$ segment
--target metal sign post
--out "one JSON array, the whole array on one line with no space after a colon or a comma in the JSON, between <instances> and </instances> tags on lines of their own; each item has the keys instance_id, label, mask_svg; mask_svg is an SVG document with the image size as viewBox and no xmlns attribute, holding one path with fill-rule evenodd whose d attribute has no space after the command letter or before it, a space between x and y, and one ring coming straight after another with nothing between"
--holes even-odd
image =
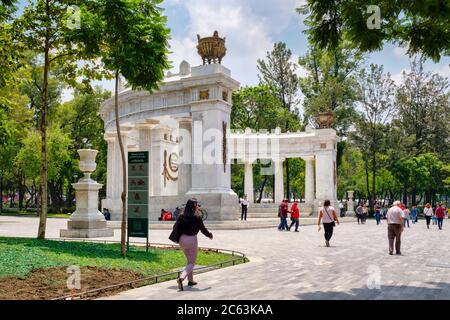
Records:
<instances>
[{"instance_id":1,"label":"metal sign post","mask_svg":"<svg viewBox=\"0 0 450 320\"><path fill-rule=\"evenodd\" d=\"M129 237L136 237L147 238L146 247L146 251L148 252L149 241L148 218L149 185L149 154L148 150L143 152L128 152L128 217L127 248L129 248Z\"/></svg>"}]
</instances>

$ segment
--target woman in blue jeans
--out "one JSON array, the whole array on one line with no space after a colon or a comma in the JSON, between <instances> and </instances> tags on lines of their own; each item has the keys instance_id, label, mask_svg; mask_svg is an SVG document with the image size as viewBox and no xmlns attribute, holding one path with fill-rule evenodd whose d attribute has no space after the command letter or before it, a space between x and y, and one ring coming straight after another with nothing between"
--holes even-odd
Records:
<instances>
[{"instance_id":1,"label":"woman in blue jeans","mask_svg":"<svg viewBox=\"0 0 450 320\"><path fill-rule=\"evenodd\" d=\"M378 205L375 210L375 216L377 224L378 226L381 222L381 209Z\"/></svg>"}]
</instances>

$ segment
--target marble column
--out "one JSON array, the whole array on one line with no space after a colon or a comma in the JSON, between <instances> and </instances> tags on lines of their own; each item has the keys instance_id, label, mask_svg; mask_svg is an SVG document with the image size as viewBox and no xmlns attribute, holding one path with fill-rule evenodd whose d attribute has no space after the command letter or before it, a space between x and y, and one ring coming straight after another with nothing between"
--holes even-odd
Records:
<instances>
[{"instance_id":1,"label":"marble column","mask_svg":"<svg viewBox=\"0 0 450 320\"><path fill-rule=\"evenodd\" d=\"M247 200L252 204L254 203L254 193L253 176L252 161L249 160L244 162L245 169L244 184L244 192L247 196Z\"/></svg>"},{"instance_id":2,"label":"marble column","mask_svg":"<svg viewBox=\"0 0 450 320\"><path fill-rule=\"evenodd\" d=\"M275 159L277 160L272 160L274 161L275 179L275 203L279 204L284 198L284 194L283 173L283 163L284 159Z\"/></svg>"},{"instance_id":3,"label":"marble column","mask_svg":"<svg viewBox=\"0 0 450 320\"><path fill-rule=\"evenodd\" d=\"M117 164L115 162L115 157L116 137L109 134L105 134L105 141L106 139L108 145L107 154L107 170L106 191L106 195L107 199L112 199L113 197L113 187L116 183L115 182L116 175L115 172L115 168Z\"/></svg>"},{"instance_id":4,"label":"marble column","mask_svg":"<svg viewBox=\"0 0 450 320\"><path fill-rule=\"evenodd\" d=\"M325 200L329 200L332 202L337 202L336 187L336 177L335 160L336 158L333 150L325 150L316 153L316 200L322 202Z\"/></svg>"},{"instance_id":5,"label":"marble column","mask_svg":"<svg viewBox=\"0 0 450 320\"><path fill-rule=\"evenodd\" d=\"M315 198L315 185L314 164L314 158L312 157L310 158L306 158L305 161L305 203L309 205L313 205Z\"/></svg>"},{"instance_id":6,"label":"marble column","mask_svg":"<svg viewBox=\"0 0 450 320\"><path fill-rule=\"evenodd\" d=\"M192 122L191 118L177 118L179 125L179 149L178 154L179 154L178 177L178 195L184 195L191 189L192 185L191 167L192 159L192 143L191 139L192 135Z\"/></svg>"}]
</instances>

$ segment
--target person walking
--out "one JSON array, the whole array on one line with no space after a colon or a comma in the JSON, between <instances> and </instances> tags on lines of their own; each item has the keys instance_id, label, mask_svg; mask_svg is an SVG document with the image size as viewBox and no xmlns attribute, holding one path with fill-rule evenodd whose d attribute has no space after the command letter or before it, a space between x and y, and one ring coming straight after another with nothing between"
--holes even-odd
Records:
<instances>
[{"instance_id":1,"label":"person walking","mask_svg":"<svg viewBox=\"0 0 450 320\"><path fill-rule=\"evenodd\" d=\"M213 239L213 234L207 230L207 229L204 225L198 203L194 198L187 201L184 213L179 215L177 222L178 223L179 244L187 260L187 264L183 272L177 280L178 287L180 291L183 291L183 281L188 277L188 286L192 286L197 285L193 278L193 271L196 261L198 249L198 242L197 235L200 230L207 238Z\"/></svg>"},{"instance_id":2,"label":"person walking","mask_svg":"<svg viewBox=\"0 0 450 320\"><path fill-rule=\"evenodd\" d=\"M430 204L428 203L427 203L424 208L424 215L426 220L426 224L428 229L430 228L430 222L432 218L433 214L433 209L432 209Z\"/></svg>"},{"instance_id":3,"label":"person walking","mask_svg":"<svg viewBox=\"0 0 450 320\"><path fill-rule=\"evenodd\" d=\"M300 217L298 205L297 201L294 201L294 202L291 207L290 214L291 212L291 224L288 229L289 232L290 230L295 223L295 232L300 232L298 231L299 225L299 217Z\"/></svg>"},{"instance_id":4,"label":"person walking","mask_svg":"<svg viewBox=\"0 0 450 320\"><path fill-rule=\"evenodd\" d=\"M362 223L363 215L363 208L359 202L357 209L356 207L356 212L357 220L358 224Z\"/></svg>"},{"instance_id":5,"label":"person walking","mask_svg":"<svg viewBox=\"0 0 450 320\"><path fill-rule=\"evenodd\" d=\"M433 212L432 219L432 225L437 225L437 219L435 214L436 212L436 207L432 207Z\"/></svg>"},{"instance_id":6,"label":"person walking","mask_svg":"<svg viewBox=\"0 0 450 320\"><path fill-rule=\"evenodd\" d=\"M445 216L445 210L442 205L442 203L440 203L437 208L436 211L435 215L437 219L437 222L439 230L442 230L443 224L443 220Z\"/></svg>"},{"instance_id":7,"label":"person walking","mask_svg":"<svg viewBox=\"0 0 450 320\"><path fill-rule=\"evenodd\" d=\"M401 233L403 232L404 224L403 218L404 214L400 206L401 205L400 201L395 201L392 206L388 211L387 216L388 230L389 250L389 254L393 256L394 246L394 239L395 241L395 247L397 255L401 255Z\"/></svg>"},{"instance_id":8,"label":"person walking","mask_svg":"<svg viewBox=\"0 0 450 320\"><path fill-rule=\"evenodd\" d=\"M405 209L403 210L404 216L404 226L405 228L407 224L408 226L408 228L410 228L410 224L409 222L411 218L411 212L408 207L409 206L405 206Z\"/></svg>"},{"instance_id":9,"label":"person walking","mask_svg":"<svg viewBox=\"0 0 450 320\"><path fill-rule=\"evenodd\" d=\"M323 222L325 242L327 247L329 248L330 244L329 242L333 234L333 230L335 226L336 222L338 224L340 223L335 210L330 204L330 200L325 200L323 206L320 210L318 221L319 230L320 232L320 224L322 220Z\"/></svg>"},{"instance_id":10,"label":"person walking","mask_svg":"<svg viewBox=\"0 0 450 320\"><path fill-rule=\"evenodd\" d=\"M281 222L278 228L278 230L282 231L283 230L288 230L287 220L288 214L288 203L286 199L284 199L280 205L279 209Z\"/></svg>"},{"instance_id":11,"label":"person walking","mask_svg":"<svg viewBox=\"0 0 450 320\"><path fill-rule=\"evenodd\" d=\"M362 224L365 224L366 221L368 216L368 208L366 204L364 204L363 207L362 222Z\"/></svg>"},{"instance_id":12,"label":"person walking","mask_svg":"<svg viewBox=\"0 0 450 320\"><path fill-rule=\"evenodd\" d=\"M241 217L241 221L246 221L247 217L248 205L249 207L249 201L247 199L247 195L244 195L244 199L241 202L241 210L242 208Z\"/></svg>"},{"instance_id":13,"label":"person walking","mask_svg":"<svg viewBox=\"0 0 450 320\"><path fill-rule=\"evenodd\" d=\"M417 221L418 223L418 215L419 211L417 207L417 205L413 205L412 209L411 210L412 223L415 224Z\"/></svg>"},{"instance_id":14,"label":"person walking","mask_svg":"<svg viewBox=\"0 0 450 320\"><path fill-rule=\"evenodd\" d=\"M381 208L378 204L375 209L375 216L377 224L377 225L381 224Z\"/></svg>"}]
</instances>

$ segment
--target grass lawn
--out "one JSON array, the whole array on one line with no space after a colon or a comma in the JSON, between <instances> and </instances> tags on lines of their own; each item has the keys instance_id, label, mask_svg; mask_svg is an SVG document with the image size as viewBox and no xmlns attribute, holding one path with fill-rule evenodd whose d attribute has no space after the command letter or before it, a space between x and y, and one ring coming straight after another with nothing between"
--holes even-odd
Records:
<instances>
[{"instance_id":1,"label":"grass lawn","mask_svg":"<svg viewBox=\"0 0 450 320\"><path fill-rule=\"evenodd\" d=\"M145 247L131 247L125 259L120 256L120 244L110 244L83 242L68 242L22 238L10 238L0 237L0 292L4 290L4 295L0 294L0 299L4 299L9 297L5 291L17 291L19 286L29 287L30 285L27 281L32 283L33 290L23 289L32 292L46 292L43 297L30 295L22 298L49 298L49 292L57 287L59 292L67 293L66 281L68 276L66 272L67 266L76 265L81 268L81 275L83 284L83 276L92 273L93 281L89 280L89 286L82 287L82 291L110 284L115 284L139 278L166 273L185 266L186 261L183 253L179 250L156 248L149 248L149 252L145 252ZM200 250L197 261L197 265L202 266L226 261L232 259L231 255ZM100 277L107 278L108 281L100 281ZM37 281L35 272L40 273ZM56 290L53 297L57 297ZM125 275L120 275L121 270Z\"/></svg>"},{"instance_id":2,"label":"grass lawn","mask_svg":"<svg viewBox=\"0 0 450 320\"><path fill-rule=\"evenodd\" d=\"M35 217L37 216L36 213L24 211L11 212L7 211L5 213L5 211L1 213L0 216L11 216L30 217ZM70 214L58 214L48 213L47 217L50 218L65 218L69 219L70 218Z\"/></svg>"}]
</instances>

